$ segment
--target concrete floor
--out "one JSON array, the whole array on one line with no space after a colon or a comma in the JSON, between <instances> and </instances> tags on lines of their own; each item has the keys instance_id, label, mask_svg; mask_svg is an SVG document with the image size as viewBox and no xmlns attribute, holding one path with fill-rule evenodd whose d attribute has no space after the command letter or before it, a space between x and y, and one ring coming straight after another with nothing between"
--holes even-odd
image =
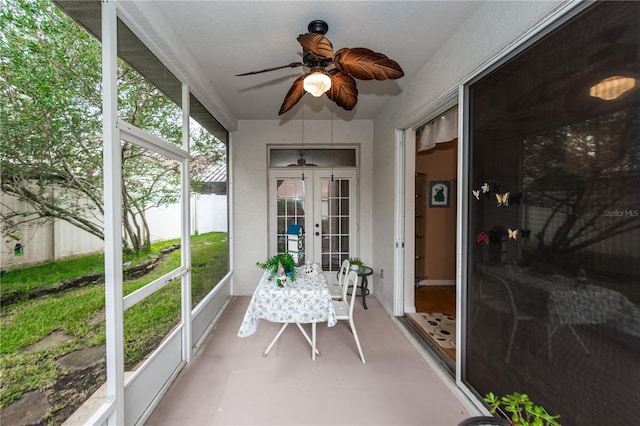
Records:
<instances>
[{"instance_id":1,"label":"concrete floor","mask_svg":"<svg viewBox=\"0 0 640 426\"><path fill-rule=\"evenodd\" d=\"M361 303L356 303L355 321L367 364L361 363L348 323L342 321L332 328L318 324L318 347L322 355L312 362L309 346L296 326L289 326L266 358L261 355L281 325L262 320L257 333L247 338L236 337L250 298L235 296L189 365L182 371L146 423L152 425L396 425L455 426L464 419L478 413L435 360L419 348L394 318L390 317L374 297L367 298L368 310L364 310Z\"/></svg>"}]
</instances>

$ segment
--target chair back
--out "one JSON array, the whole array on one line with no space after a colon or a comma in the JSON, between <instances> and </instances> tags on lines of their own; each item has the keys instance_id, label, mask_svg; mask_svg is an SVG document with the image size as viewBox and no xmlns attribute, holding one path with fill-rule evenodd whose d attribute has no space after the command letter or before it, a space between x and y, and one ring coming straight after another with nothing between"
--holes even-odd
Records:
<instances>
[{"instance_id":1,"label":"chair back","mask_svg":"<svg viewBox=\"0 0 640 426\"><path fill-rule=\"evenodd\" d=\"M338 275L338 285L342 286L344 283L346 279L346 277L350 269L350 263L348 259L344 259L342 263Z\"/></svg>"},{"instance_id":2,"label":"chair back","mask_svg":"<svg viewBox=\"0 0 640 426\"><path fill-rule=\"evenodd\" d=\"M352 317L354 309L356 296L357 296L358 276L356 271L349 271L343 286L343 300L347 302L348 288L351 286L352 290L351 298L348 303L349 303L349 317Z\"/></svg>"},{"instance_id":3,"label":"chair back","mask_svg":"<svg viewBox=\"0 0 640 426\"><path fill-rule=\"evenodd\" d=\"M481 302L497 311L507 314L514 318L517 318L517 311L514 298L511 289L505 280L496 274L492 273L483 273L480 279L479 286L479 298Z\"/></svg>"}]
</instances>

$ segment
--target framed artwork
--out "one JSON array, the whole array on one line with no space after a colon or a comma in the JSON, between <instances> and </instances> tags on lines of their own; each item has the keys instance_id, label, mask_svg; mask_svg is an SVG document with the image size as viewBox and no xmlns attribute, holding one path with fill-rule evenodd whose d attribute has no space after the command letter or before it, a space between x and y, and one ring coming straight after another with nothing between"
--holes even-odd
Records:
<instances>
[{"instance_id":1,"label":"framed artwork","mask_svg":"<svg viewBox=\"0 0 640 426\"><path fill-rule=\"evenodd\" d=\"M429 207L441 207L446 208L450 207L450 181L429 181Z\"/></svg>"}]
</instances>

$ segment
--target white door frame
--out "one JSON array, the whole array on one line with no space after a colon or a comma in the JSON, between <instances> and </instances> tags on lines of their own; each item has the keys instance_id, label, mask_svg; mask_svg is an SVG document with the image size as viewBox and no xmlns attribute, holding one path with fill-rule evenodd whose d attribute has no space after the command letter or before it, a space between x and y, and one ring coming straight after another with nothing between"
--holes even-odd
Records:
<instances>
[{"instance_id":1,"label":"white door frame","mask_svg":"<svg viewBox=\"0 0 640 426\"><path fill-rule=\"evenodd\" d=\"M315 234L320 232L320 219L322 215L321 190L320 179L328 179L332 176L336 179L346 179L351 180L349 200L349 257L358 257L358 244L357 246L359 228L358 199L358 189L357 168L351 168L335 169L314 167L304 169L305 211L305 258L321 265L322 241L322 236ZM273 197L277 190L276 184L278 179L294 178L298 179L302 178L303 169L272 168L269 172L268 185L269 191L268 195L269 215L269 256L275 255L278 249L277 244L277 203ZM330 283L336 280L335 274L325 274Z\"/></svg>"}]
</instances>

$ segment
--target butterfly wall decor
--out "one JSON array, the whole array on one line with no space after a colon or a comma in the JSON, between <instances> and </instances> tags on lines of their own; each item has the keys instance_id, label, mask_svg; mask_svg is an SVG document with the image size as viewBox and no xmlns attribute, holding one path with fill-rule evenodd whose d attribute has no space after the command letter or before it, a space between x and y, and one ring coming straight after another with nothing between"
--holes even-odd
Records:
<instances>
[{"instance_id":1,"label":"butterfly wall decor","mask_svg":"<svg viewBox=\"0 0 640 426\"><path fill-rule=\"evenodd\" d=\"M499 186L496 184L492 185L488 182L484 182L479 189L471 190L474 196L478 201L480 198L480 194L484 194L488 199L490 197L490 193L493 185L496 188Z\"/></svg>"},{"instance_id":2,"label":"butterfly wall decor","mask_svg":"<svg viewBox=\"0 0 640 426\"><path fill-rule=\"evenodd\" d=\"M530 237L531 230L529 229L520 229L521 235L522 233L522 238L527 239L527 241Z\"/></svg>"},{"instance_id":3,"label":"butterfly wall decor","mask_svg":"<svg viewBox=\"0 0 640 426\"><path fill-rule=\"evenodd\" d=\"M477 243L488 245L490 242L489 236L483 231L477 234Z\"/></svg>"},{"instance_id":4,"label":"butterfly wall decor","mask_svg":"<svg viewBox=\"0 0 640 426\"><path fill-rule=\"evenodd\" d=\"M508 231L508 238L510 239L517 240L518 233L518 229L513 229L509 228Z\"/></svg>"},{"instance_id":5,"label":"butterfly wall decor","mask_svg":"<svg viewBox=\"0 0 640 426\"><path fill-rule=\"evenodd\" d=\"M497 199L498 204L497 205L498 207L503 206L508 207L509 205L509 197L510 193L509 192L505 192L504 194L495 193L495 195Z\"/></svg>"}]
</instances>

